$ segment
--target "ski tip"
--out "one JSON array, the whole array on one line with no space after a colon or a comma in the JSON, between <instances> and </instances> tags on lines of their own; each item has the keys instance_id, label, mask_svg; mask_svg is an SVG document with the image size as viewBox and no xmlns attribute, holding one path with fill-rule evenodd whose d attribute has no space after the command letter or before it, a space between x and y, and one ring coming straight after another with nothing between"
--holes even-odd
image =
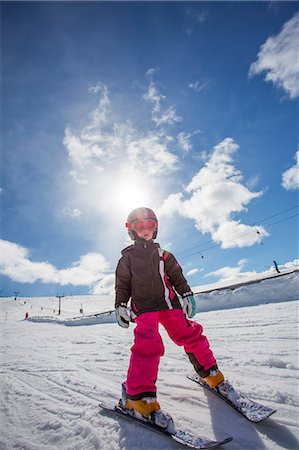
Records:
<instances>
[{"instance_id":1,"label":"ski tip","mask_svg":"<svg viewBox=\"0 0 299 450\"><path fill-rule=\"evenodd\" d=\"M248 419L250 422L258 424L269 418L275 413L278 411L276 410L274 410L265 415L260 417L261 418L255 419L257 418L251 419L249 416Z\"/></svg>"},{"instance_id":2,"label":"ski tip","mask_svg":"<svg viewBox=\"0 0 299 450\"><path fill-rule=\"evenodd\" d=\"M193 374L187 374L187 376L186 374L187 378L191 379L196 376L196 375L192 373Z\"/></svg>"},{"instance_id":3,"label":"ski tip","mask_svg":"<svg viewBox=\"0 0 299 450\"><path fill-rule=\"evenodd\" d=\"M211 444L204 447L201 447L202 448L208 450L213 450L232 441L233 439L233 437L231 436L219 441L217 441L211 442ZM196 448L200 448L200 447L194 447Z\"/></svg>"},{"instance_id":4,"label":"ski tip","mask_svg":"<svg viewBox=\"0 0 299 450\"><path fill-rule=\"evenodd\" d=\"M108 411L114 411L115 407L115 405L108 405L103 402L99 402L98 405L101 409Z\"/></svg>"},{"instance_id":5,"label":"ski tip","mask_svg":"<svg viewBox=\"0 0 299 450\"><path fill-rule=\"evenodd\" d=\"M100 402L98 405L98 407L102 410L107 410L108 409L106 405L104 403Z\"/></svg>"},{"instance_id":6,"label":"ski tip","mask_svg":"<svg viewBox=\"0 0 299 450\"><path fill-rule=\"evenodd\" d=\"M197 374L187 374L187 376L186 374L187 378L193 381L194 381L198 382L200 379L199 375Z\"/></svg>"}]
</instances>

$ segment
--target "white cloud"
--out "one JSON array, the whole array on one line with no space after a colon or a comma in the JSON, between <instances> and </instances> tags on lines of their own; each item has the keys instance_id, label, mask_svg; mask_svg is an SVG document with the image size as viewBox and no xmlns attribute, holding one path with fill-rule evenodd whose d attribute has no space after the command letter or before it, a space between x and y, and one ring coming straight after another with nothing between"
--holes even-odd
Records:
<instances>
[{"instance_id":1,"label":"white cloud","mask_svg":"<svg viewBox=\"0 0 299 450\"><path fill-rule=\"evenodd\" d=\"M110 274L108 275L103 277L103 279L95 283L90 290L91 295L92 294L110 294L110 295L114 293L115 281L115 274Z\"/></svg>"},{"instance_id":2,"label":"white cloud","mask_svg":"<svg viewBox=\"0 0 299 450\"><path fill-rule=\"evenodd\" d=\"M223 281L232 283L236 283L254 279L255 278L260 278L264 275L267 276L272 275L272 272L275 273L274 265L271 265L268 269L261 272L253 271L248 271L242 272L248 260L244 259L239 261L236 266L232 267L230 266L226 266L216 270L204 275L205 278L212 276L218 278L217 281ZM279 265L279 269L283 272L285 270L298 270L299 262L298 258L292 261Z\"/></svg>"},{"instance_id":3,"label":"white cloud","mask_svg":"<svg viewBox=\"0 0 299 450\"><path fill-rule=\"evenodd\" d=\"M72 172L72 176L76 175L78 178L78 173L80 169L89 168L94 165L97 170L103 170L103 166L111 163L120 152L123 151L123 146L126 142L126 136L131 134L132 128L129 123L118 124L116 123L109 125L108 118L110 107L109 93L106 85L99 85L88 90L94 94L99 96L98 104L96 108L92 111L87 125L78 131L68 127L66 128L63 143L68 152L69 160L75 169Z\"/></svg>"},{"instance_id":4,"label":"white cloud","mask_svg":"<svg viewBox=\"0 0 299 450\"><path fill-rule=\"evenodd\" d=\"M250 190L255 188L256 187L260 180L260 175L256 175L252 177L247 181L246 185Z\"/></svg>"},{"instance_id":5,"label":"white cloud","mask_svg":"<svg viewBox=\"0 0 299 450\"><path fill-rule=\"evenodd\" d=\"M192 136L192 134L184 132L180 132L177 137L178 142L181 148L183 149L184 153L188 153L192 148L192 144L190 143L190 139Z\"/></svg>"},{"instance_id":6,"label":"white cloud","mask_svg":"<svg viewBox=\"0 0 299 450\"><path fill-rule=\"evenodd\" d=\"M202 24L203 23L208 19L209 15L209 11L208 9L202 10L204 9L200 9L197 7L189 6L185 8L185 13L187 21L187 22L184 27L186 32L191 37L194 31L194 27L198 27L198 24Z\"/></svg>"},{"instance_id":7,"label":"white cloud","mask_svg":"<svg viewBox=\"0 0 299 450\"><path fill-rule=\"evenodd\" d=\"M209 15L209 10L207 9L199 9L196 5L195 7L191 6L189 6L185 8L185 10L186 16L192 18L194 22L200 23L200 24L205 22L208 19Z\"/></svg>"},{"instance_id":8,"label":"white cloud","mask_svg":"<svg viewBox=\"0 0 299 450\"><path fill-rule=\"evenodd\" d=\"M199 80L195 80L195 81L189 83L188 86L191 89L195 92L200 92L207 88L209 85L209 81L201 82Z\"/></svg>"},{"instance_id":9,"label":"white cloud","mask_svg":"<svg viewBox=\"0 0 299 450\"><path fill-rule=\"evenodd\" d=\"M187 278L188 277L196 274L199 270L198 268L195 268L190 270L186 273Z\"/></svg>"},{"instance_id":10,"label":"white cloud","mask_svg":"<svg viewBox=\"0 0 299 450\"><path fill-rule=\"evenodd\" d=\"M198 12L196 16L195 17L196 20L200 23L204 23L207 19L209 15L209 11L207 10L203 10L199 12Z\"/></svg>"},{"instance_id":11,"label":"white cloud","mask_svg":"<svg viewBox=\"0 0 299 450\"><path fill-rule=\"evenodd\" d=\"M195 221L195 227L203 233L211 233L212 239L224 248L249 246L260 242L263 237L268 235L267 231L261 226L255 226L245 225L231 218L232 214L244 211L246 207L252 200L261 196L263 192L252 192L242 184L242 174L233 164L233 157L240 147L231 138L227 138L215 146L205 165L196 174L182 192L172 194L163 202L158 211L159 216L170 216L175 213Z\"/></svg>"},{"instance_id":12,"label":"white cloud","mask_svg":"<svg viewBox=\"0 0 299 450\"><path fill-rule=\"evenodd\" d=\"M12 242L4 240L0 240L1 245L0 264L0 273L15 281L23 283L33 283L37 281L40 281L44 283L48 283L56 278L57 272L53 266L47 262L33 262L29 260L29 250Z\"/></svg>"},{"instance_id":13,"label":"white cloud","mask_svg":"<svg viewBox=\"0 0 299 450\"><path fill-rule=\"evenodd\" d=\"M79 209L75 208L66 207L62 209L60 215L72 218L78 218L80 217L82 213Z\"/></svg>"},{"instance_id":14,"label":"white cloud","mask_svg":"<svg viewBox=\"0 0 299 450\"><path fill-rule=\"evenodd\" d=\"M163 217L161 216L169 217L173 215L175 213L179 211L183 202L183 194L181 193L176 193L174 194L170 194L167 198L158 209L157 212L158 216Z\"/></svg>"},{"instance_id":15,"label":"white cloud","mask_svg":"<svg viewBox=\"0 0 299 450\"><path fill-rule=\"evenodd\" d=\"M102 83L100 83L94 87L89 88L89 92L96 95L99 95L99 100L98 107L93 111L92 116L92 122L91 127L99 126L102 122L106 122L107 118L107 115L109 111L110 104L109 93L108 89L106 85Z\"/></svg>"},{"instance_id":16,"label":"white cloud","mask_svg":"<svg viewBox=\"0 0 299 450\"><path fill-rule=\"evenodd\" d=\"M151 68L147 70L146 75L146 76L153 77L158 71L158 69L156 68Z\"/></svg>"},{"instance_id":17,"label":"white cloud","mask_svg":"<svg viewBox=\"0 0 299 450\"><path fill-rule=\"evenodd\" d=\"M249 72L250 77L265 71L267 72L265 80L270 81L276 86L283 88L291 99L296 98L299 94L299 68L298 51L299 29L299 13L296 13L289 21L284 24L280 33L273 37L269 37L266 41L260 48L257 61L251 64Z\"/></svg>"},{"instance_id":18,"label":"white cloud","mask_svg":"<svg viewBox=\"0 0 299 450\"><path fill-rule=\"evenodd\" d=\"M285 263L281 266L281 265L278 266L282 269L286 268L284 269L291 269L298 270L299 268L299 259L294 259L293 261Z\"/></svg>"},{"instance_id":19,"label":"white cloud","mask_svg":"<svg viewBox=\"0 0 299 450\"><path fill-rule=\"evenodd\" d=\"M157 87L153 81L150 81L149 88L148 86L148 91L143 95L143 99L152 103L153 107L152 111L154 112L152 113L156 113L160 112L161 108L161 101L166 98L165 96L160 93L159 92Z\"/></svg>"},{"instance_id":20,"label":"white cloud","mask_svg":"<svg viewBox=\"0 0 299 450\"><path fill-rule=\"evenodd\" d=\"M179 167L179 159L170 147L176 139L164 131L163 127L149 131L140 131L129 121L115 123L113 105L110 101L108 90L104 85L93 87L91 93L100 97L95 111L91 113L85 125L78 129L66 128L63 142L68 154L70 165L69 171L70 193L70 198L64 202L72 205L75 198L75 208L86 216L90 214L99 216L110 225L124 219L124 215L130 210L142 204L154 207L157 202L156 198L161 196L161 177L175 172ZM159 98L152 89L151 94L155 108L159 109ZM72 214L72 210L66 210L65 214ZM159 117L163 121L163 113L159 113Z\"/></svg>"},{"instance_id":21,"label":"white cloud","mask_svg":"<svg viewBox=\"0 0 299 450\"><path fill-rule=\"evenodd\" d=\"M294 190L299 188L299 151L297 151L295 155L296 164L294 165L289 169L285 171L282 175L282 186L287 190Z\"/></svg>"},{"instance_id":22,"label":"white cloud","mask_svg":"<svg viewBox=\"0 0 299 450\"><path fill-rule=\"evenodd\" d=\"M249 225L241 224L240 221L229 220L224 223L220 224L218 228L215 232L212 232L212 237L214 241L220 244L222 248L240 247L249 246L262 242L263 237L269 236L264 228L260 226L253 227Z\"/></svg>"},{"instance_id":23,"label":"white cloud","mask_svg":"<svg viewBox=\"0 0 299 450\"><path fill-rule=\"evenodd\" d=\"M193 34L193 28L189 26L188 25L185 29L186 33L188 36L192 36Z\"/></svg>"},{"instance_id":24,"label":"white cloud","mask_svg":"<svg viewBox=\"0 0 299 450\"><path fill-rule=\"evenodd\" d=\"M77 262L73 263L71 267L64 269L59 269L47 262L35 262L30 260L30 253L28 249L15 243L1 239L0 273L8 277L13 281L23 283L33 283L37 282L46 283L52 283L62 285L85 286L89 286L104 279L109 275L110 269L109 264L103 255L96 253L89 253L82 256Z\"/></svg>"},{"instance_id":25,"label":"white cloud","mask_svg":"<svg viewBox=\"0 0 299 450\"><path fill-rule=\"evenodd\" d=\"M243 277L249 277L247 276L257 273L255 272L243 272L242 274L242 270L247 262L242 261L242 260L238 262L237 266L234 267L226 266L209 273L204 276L205 278L211 276L215 277L219 277L219 281L228 280L240 279L243 275Z\"/></svg>"},{"instance_id":26,"label":"white cloud","mask_svg":"<svg viewBox=\"0 0 299 450\"><path fill-rule=\"evenodd\" d=\"M134 167L147 172L151 175L161 175L166 172L171 172L175 170L179 159L172 153L167 150L167 142L163 137L153 133L151 133L144 137L138 138L129 142L127 146L127 152L128 162Z\"/></svg>"},{"instance_id":27,"label":"white cloud","mask_svg":"<svg viewBox=\"0 0 299 450\"><path fill-rule=\"evenodd\" d=\"M109 269L109 264L103 255L91 252L87 254L80 257L79 261L73 263L71 267L63 269L57 271L57 279L60 285L65 285L90 285L98 280L103 278L105 274Z\"/></svg>"},{"instance_id":28,"label":"white cloud","mask_svg":"<svg viewBox=\"0 0 299 450\"><path fill-rule=\"evenodd\" d=\"M154 122L157 126L166 125L166 124L171 125L182 121L182 117L178 116L176 112L175 106L171 106L161 114L154 114L153 113L152 118Z\"/></svg>"},{"instance_id":29,"label":"white cloud","mask_svg":"<svg viewBox=\"0 0 299 450\"><path fill-rule=\"evenodd\" d=\"M167 148L173 139L162 132L148 132L142 135L129 122L121 123L108 123L110 101L108 97L108 90L105 86L92 88L94 93L100 95L98 107L92 112L90 122L79 131L70 128L66 128L63 142L68 154L72 167L70 174L74 180L83 186L87 184L91 174L105 178L105 172L107 168L112 169L116 167L128 167L139 171L142 166L142 173L157 175L174 171L177 167L177 157ZM162 123L169 123L175 120L175 113L172 109L157 118ZM149 95L153 102L155 110L159 110L160 98L153 89Z\"/></svg>"},{"instance_id":30,"label":"white cloud","mask_svg":"<svg viewBox=\"0 0 299 450\"><path fill-rule=\"evenodd\" d=\"M243 267L243 266L247 264L248 260L247 258L244 258L238 261L238 265Z\"/></svg>"},{"instance_id":31,"label":"white cloud","mask_svg":"<svg viewBox=\"0 0 299 450\"><path fill-rule=\"evenodd\" d=\"M143 95L143 99L151 103L152 105L152 119L156 126L167 125L172 125L182 121L181 117L177 115L175 107L171 106L164 110L161 107L161 103L167 98L162 94L161 94L157 86L151 79L147 92Z\"/></svg>"},{"instance_id":32,"label":"white cloud","mask_svg":"<svg viewBox=\"0 0 299 450\"><path fill-rule=\"evenodd\" d=\"M167 241L169 242L164 242L161 244L161 248L166 249L168 250L172 248L173 245L171 241Z\"/></svg>"}]
</instances>

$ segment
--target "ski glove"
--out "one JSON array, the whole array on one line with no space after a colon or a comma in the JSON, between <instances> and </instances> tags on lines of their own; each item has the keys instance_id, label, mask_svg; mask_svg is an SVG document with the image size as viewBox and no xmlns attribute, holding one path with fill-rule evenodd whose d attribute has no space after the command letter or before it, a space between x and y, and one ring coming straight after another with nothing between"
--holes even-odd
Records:
<instances>
[{"instance_id":1,"label":"ski glove","mask_svg":"<svg viewBox=\"0 0 299 450\"><path fill-rule=\"evenodd\" d=\"M196 314L196 305L194 297L192 292L188 292L182 295L182 310L186 317L191 318Z\"/></svg>"},{"instance_id":2,"label":"ski glove","mask_svg":"<svg viewBox=\"0 0 299 450\"><path fill-rule=\"evenodd\" d=\"M125 304L121 304L121 305L117 307L115 311L116 319L118 323L118 325L124 328L128 328L129 326L130 318L128 312L128 310Z\"/></svg>"}]
</instances>

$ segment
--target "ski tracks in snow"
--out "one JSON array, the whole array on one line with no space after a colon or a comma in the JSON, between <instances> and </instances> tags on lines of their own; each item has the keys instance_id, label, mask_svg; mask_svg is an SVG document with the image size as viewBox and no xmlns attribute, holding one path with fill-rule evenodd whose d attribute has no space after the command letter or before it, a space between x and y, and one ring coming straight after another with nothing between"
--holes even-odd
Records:
<instances>
[{"instance_id":1,"label":"ski tracks in snow","mask_svg":"<svg viewBox=\"0 0 299 450\"><path fill-rule=\"evenodd\" d=\"M102 400L110 403L119 399L121 384L126 374L133 337L133 325L126 331L114 324L105 324L92 326L70 327L47 323L19 322L13 320L13 312L10 308L9 321L1 323L2 344L1 355L1 398L0 421L1 427L0 450L61 450L107 450L174 449L179 447L174 443L170 443L146 430L141 432L131 425L99 413L98 402ZM297 449L297 383L296 302L291 302L198 314L195 319L202 323L221 367L227 377L244 395L278 409L275 418L257 426L247 422L228 406L209 396L201 389L187 380L186 376L192 369L183 349L175 346L161 328L166 350L161 362L157 385L161 406L172 414L178 427L210 437L219 439L232 434L235 440L225 446L225 450L264 450Z\"/></svg>"}]
</instances>

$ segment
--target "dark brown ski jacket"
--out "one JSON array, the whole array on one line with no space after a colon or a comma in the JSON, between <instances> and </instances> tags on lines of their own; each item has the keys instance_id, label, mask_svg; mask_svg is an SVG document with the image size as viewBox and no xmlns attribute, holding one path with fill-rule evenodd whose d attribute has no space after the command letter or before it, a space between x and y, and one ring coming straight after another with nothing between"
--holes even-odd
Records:
<instances>
[{"instance_id":1,"label":"dark brown ski jacket","mask_svg":"<svg viewBox=\"0 0 299 450\"><path fill-rule=\"evenodd\" d=\"M132 316L147 312L158 311L177 308L181 309L181 305L177 293L183 297L192 294L191 289L183 275L182 270L175 258L172 254L161 249L158 243L154 243L154 240L146 241L143 239L137 239L134 244L122 250L122 256L118 263L116 270L116 289L115 307L122 305L127 305L131 298L131 310Z\"/></svg>"}]
</instances>

